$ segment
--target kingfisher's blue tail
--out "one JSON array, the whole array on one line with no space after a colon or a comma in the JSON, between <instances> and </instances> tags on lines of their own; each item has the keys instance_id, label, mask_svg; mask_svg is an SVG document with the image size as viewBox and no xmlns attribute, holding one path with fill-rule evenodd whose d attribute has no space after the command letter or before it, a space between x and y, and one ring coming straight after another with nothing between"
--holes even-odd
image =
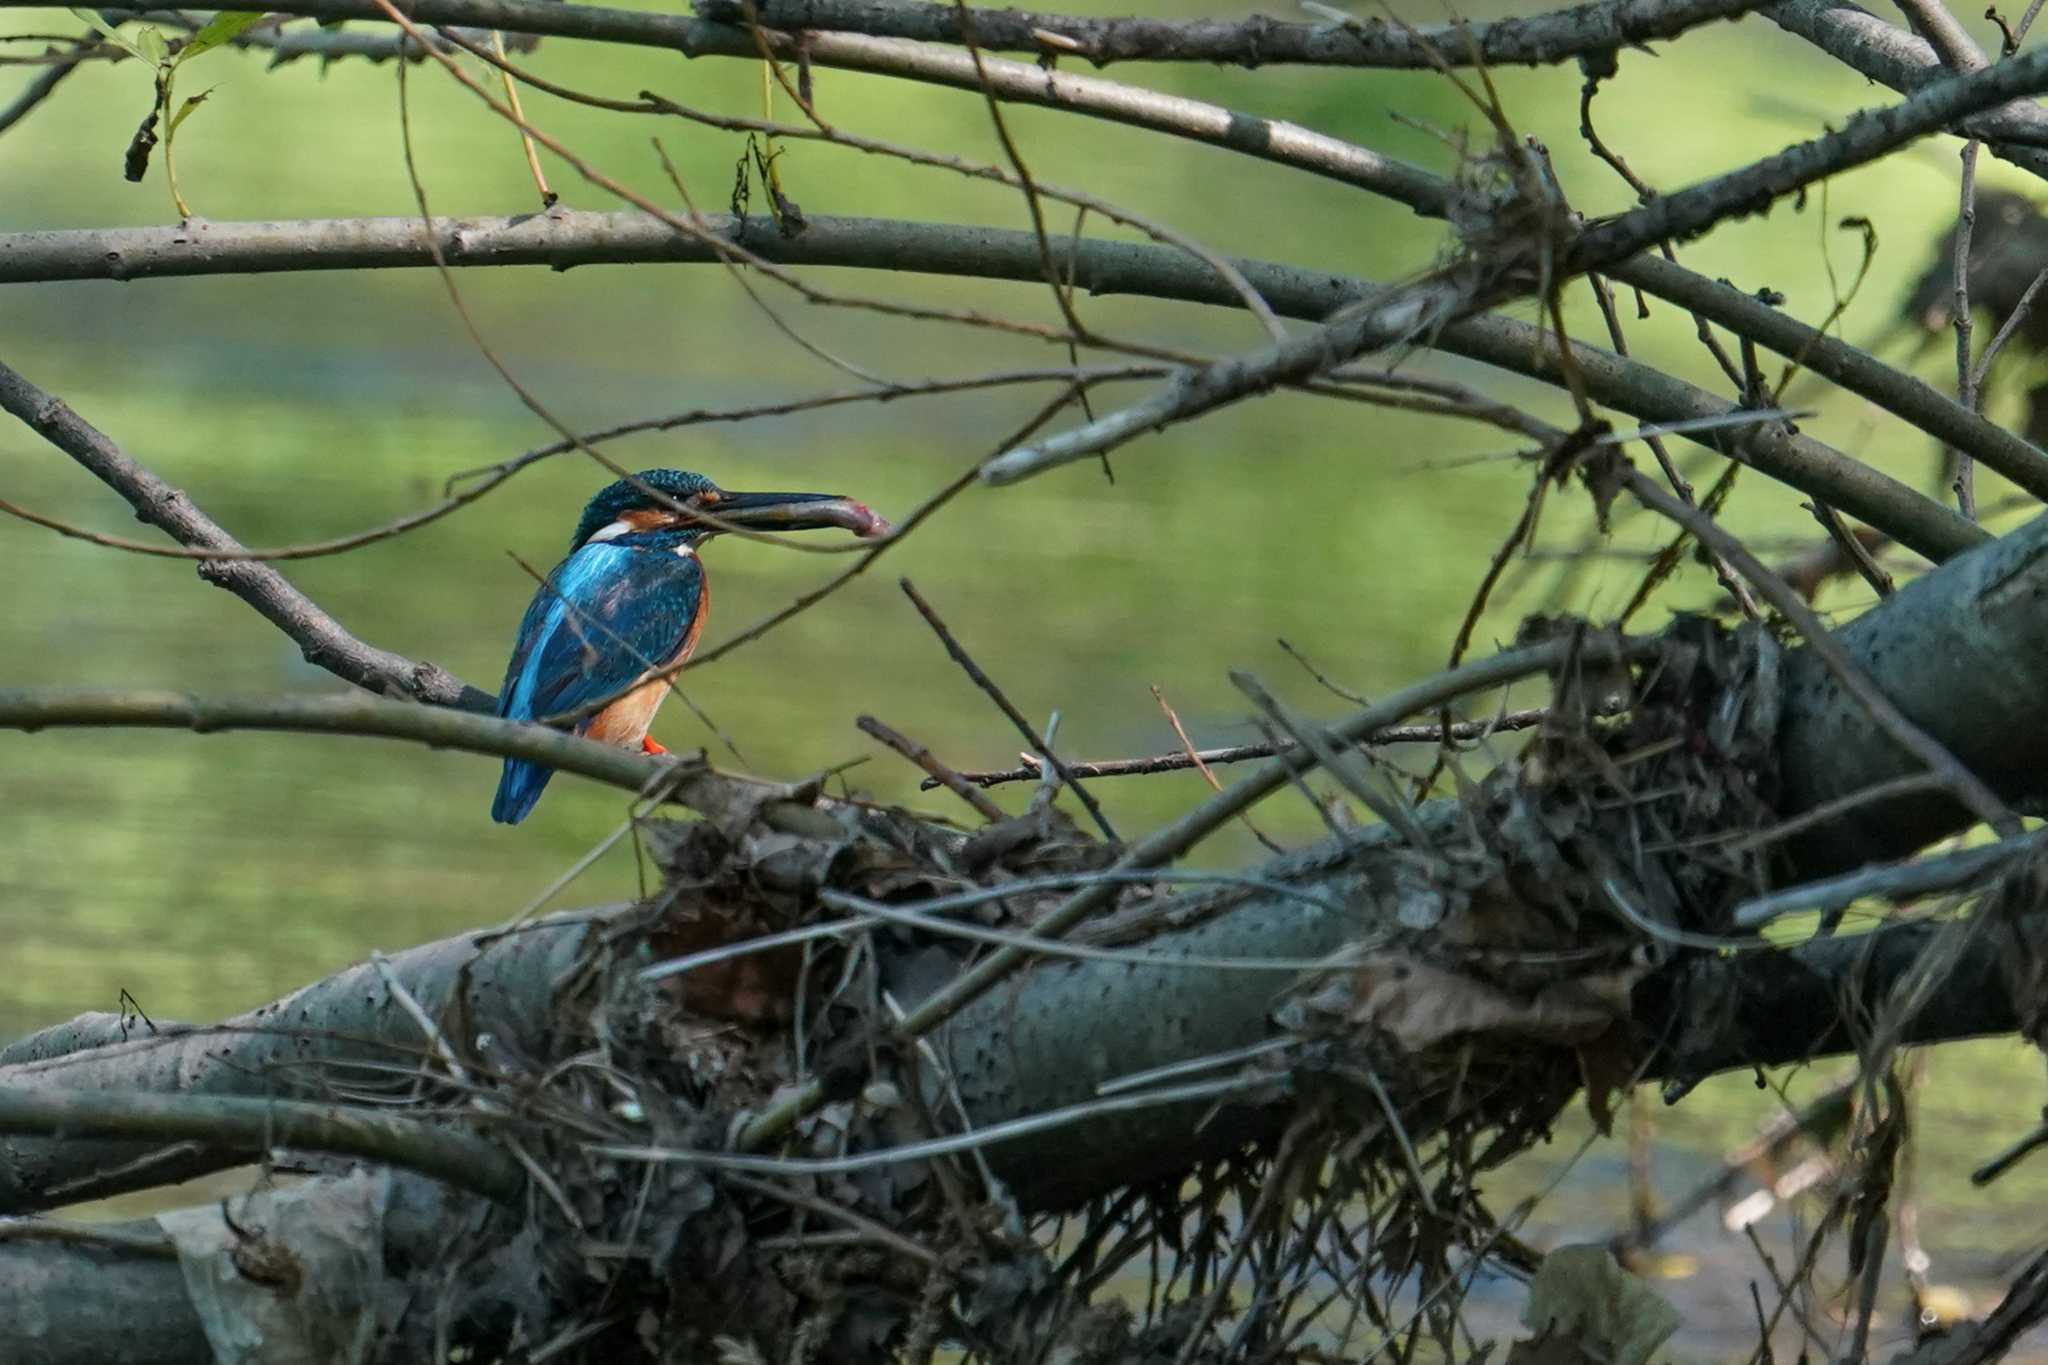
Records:
<instances>
[{"instance_id":1,"label":"kingfisher's blue tail","mask_svg":"<svg viewBox=\"0 0 2048 1365\"><path fill-rule=\"evenodd\" d=\"M493 819L499 823L518 824L530 813L553 774L552 768L526 761L507 758L491 811Z\"/></svg>"}]
</instances>

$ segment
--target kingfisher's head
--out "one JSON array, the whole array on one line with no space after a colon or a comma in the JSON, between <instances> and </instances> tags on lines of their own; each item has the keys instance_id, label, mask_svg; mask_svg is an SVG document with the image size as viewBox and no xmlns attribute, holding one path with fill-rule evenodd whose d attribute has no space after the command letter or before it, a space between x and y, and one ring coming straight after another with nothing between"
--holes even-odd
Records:
<instances>
[{"instance_id":1,"label":"kingfisher's head","mask_svg":"<svg viewBox=\"0 0 2048 1365\"><path fill-rule=\"evenodd\" d=\"M693 544L727 529L775 532L842 527L865 539L887 535L891 526L860 502L834 494L770 492L754 493L724 491L702 474L672 469L653 469L640 472L607 486L587 503L572 540L571 553L593 542L647 543L673 547Z\"/></svg>"}]
</instances>

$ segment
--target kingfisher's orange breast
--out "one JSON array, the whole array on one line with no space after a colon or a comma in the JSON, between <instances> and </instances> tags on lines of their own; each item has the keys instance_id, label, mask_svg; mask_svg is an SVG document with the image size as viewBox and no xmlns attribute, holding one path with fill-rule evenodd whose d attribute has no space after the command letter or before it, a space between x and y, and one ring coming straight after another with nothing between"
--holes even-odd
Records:
<instances>
[{"instance_id":1,"label":"kingfisher's orange breast","mask_svg":"<svg viewBox=\"0 0 2048 1365\"><path fill-rule=\"evenodd\" d=\"M709 598L708 581L701 577L698 599L681 644L672 656L650 671L654 676L593 716L582 731L585 737L626 748L638 747L647 735L660 705L668 694L674 674L668 671L680 666L694 651L708 617Z\"/></svg>"}]
</instances>

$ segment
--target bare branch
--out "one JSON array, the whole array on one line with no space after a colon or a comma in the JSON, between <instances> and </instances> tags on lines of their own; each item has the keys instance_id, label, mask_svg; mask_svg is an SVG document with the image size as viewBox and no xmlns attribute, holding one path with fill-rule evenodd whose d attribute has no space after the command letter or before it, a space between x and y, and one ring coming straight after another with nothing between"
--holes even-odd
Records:
<instances>
[{"instance_id":1,"label":"bare branch","mask_svg":"<svg viewBox=\"0 0 2048 1365\"><path fill-rule=\"evenodd\" d=\"M2048 88L2048 53L2036 51L1966 75L1935 81L1896 105L1860 111L1841 130L1794 145L1749 166L1669 194L1620 217L1590 227L1571 247L1568 260L1575 271L1594 268L1663 240L1696 235L1722 219L1759 211L1775 198L1830 175L1868 163L1923 136L1942 131L1970 115Z\"/></svg>"},{"instance_id":2,"label":"bare branch","mask_svg":"<svg viewBox=\"0 0 2048 1365\"><path fill-rule=\"evenodd\" d=\"M1955 73L1965 73L1983 69L1989 62L1967 32L1949 11L1943 0L1896 0L1915 28L1939 54L1945 66Z\"/></svg>"},{"instance_id":3,"label":"bare branch","mask_svg":"<svg viewBox=\"0 0 2048 1365\"><path fill-rule=\"evenodd\" d=\"M1637 286L1757 342L1874 403L1936 439L1965 451L2039 498L2048 499L2048 456L2021 436L2002 427L1909 374L1881 363L1866 352L1801 322L1755 296L1645 253L1607 271L1616 279Z\"/></svg>"},{"instance_id":4,"label":"bare branch","mask_svg":"<svg viewBox=\"0 0 2048 1365\"><path fill-rule=\"evenodd\" d=\"M17 98L0 111L0 134L4 134L51 96L57 88L101 42L101 35L94 30L77 40L71 53L36 76Z\"/></svg>"},{"instance_id":5,"label":"bare branch","mask_svg":"<svg viewBox=\"0 0 2048 1365\"><path fill-rule=\"evenodd\" d=\"M421 701L473 711L494 711L495 699L436 666L372 647L360 641L268 565L243 560L207 561L198 566L200 577L241 597L300 646L306 660L378 695L393 690ZM142 519L161 528L182 544L232 551L244 548L195 506L187 496L139 464L64 404L0 361L0 407L23 421L29 428L72 457L126 499Z\"/></svg>"},{"instance_id":6,"label":"bare branch","mask_svg":"<svg viewBox=\"0 0 2048 1365\"><path fill-rule=\"evenodd\" d=\"M1875 81L1907 94L1942 80L1948 74L1938 54L1925 40L1882 20L1846 0L1773 0L1758 12ZM2020 101L1964 120L1961 132L1985 139L1997 155L2037 175L2048 176L2048 113L2029 102Z\"/></svg>"},{"instance_id":7,"label":"bare branch","mask_svg":"<svg viewBox=\"0 0 2048 1365\"><path fill-rule=\"evenodd\" d=\"M1375 21L1316 24L1284 23L1262 16L1240 20L1115 18L985 9L969 10L977 42L984 48L1052 56L1077 55L1100 67L1117 61L1202 62L1253 68L1283 64L1434 70L1440 60L1459 65L1541 65L1672 37L1701 24L1740 16L1760 0L1605 0L1523 18L1411 30ZM793 31L845 32L944 43L963 43L962 18L951 5L890 0L696 0L695 11L704 18L741 26L756 16L764 27Z\"/></svg>"},{"instance_id":8,"label":"bare branch","mask_svg":"<svg viewBox=\"0 0 2048 1365\"><path fill-rule=\"evenodd\" d=\"M220 1165L232 1164L235 1156L260 1157L279 1147L360 1157L420 1172L501 1202L517 1198L526 1181L517 1163L501 1149L471 1134L358 1107L230 1096L143 1094L55 1089L35 1091L0 1087L0 1133L85 1139L196 1140L225 1154Z\"/></svg>"},{"instance_id":9,"label":"bare branch","mask_svg":"<svg viewBox=\"0 0 2048 1365\"><path fill-rule=\"evenodd\" d=\"M0 283L93 278L127 279L289 270L432 266L433 254L421 223L408 217L290 223L194 223L180 228L116 229L0 235ZM703 220L708 233L746 240L753 252L783 264L888 269L1033 282L1043 279L1036 240L1030 233L972 226L812 215L802 236L787 239L761 221L712 215ZM1688 437L1830 504L1937 562L1989 538L1986 532L1914 489L1803 434L1772 422ZM720 256L702 241L683 237L643 214L558 211L519 219L436 219L432 228L450 266L546 265L559 270L585 264L656 262L716 263ZM1079 287L1101 295L1128 294L1235 307L1236 297L1208 267L1176 251L1141 243L1062 239L1052 244L1056 259ZM1743 410L1708 392L1603 350L1574 342L1571 361L1594 400L1651 423L1727 417ZM1561 386L1565 375L1554 339L1536 326L1496 315L1454 323L1431 340L1437 348ZM1267 262L1236 261L1236 268L1281 316L1320 320L1348 303L1385 293L1372 281ZM1701 294L1700 312L1735 314L1724 289ZM1787 318L1786 345L1806 346L1813 334ZM1622 279L1647 260L1639 257L1613 274Z\"/></svg>"},{"instance_id":10,"label":"bare branch","mask_svg":"<svg viewBox=\"0 0 2048 1365\"><path fill-rule=\"evenodd\" d=\"M1395 290L1312 333L1190 370L1149 400L1118 410L1077 428L1007 452L984 465L983 480L1000 486L1118 448L1132 439L1333 368L1366 351L1419 336L1526 292L1531 282L1512 278L1495 263L1480 261L1490 278L1461 282L1450 272ZM1751 165L1678 191L1582 231L1565 251L1562 266L1570 274L1609 266L1661 241L1697 235L1723 219L1746 215L1815 180L1864 164L1974 112L2048 87L2048 52L2035 52L1970 75L1940 82L1892 107L1863 112L1840 131L1801 143Z\"/></svg>"}]
</instances>

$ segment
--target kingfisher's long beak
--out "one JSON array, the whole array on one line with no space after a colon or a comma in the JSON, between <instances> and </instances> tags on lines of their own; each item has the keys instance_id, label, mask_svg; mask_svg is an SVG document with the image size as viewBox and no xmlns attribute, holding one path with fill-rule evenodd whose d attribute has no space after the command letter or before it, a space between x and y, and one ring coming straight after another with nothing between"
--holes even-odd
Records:
<instances>
[{"instance_id":1,"label":"kingfisher's long beak","mask_svg":"<svg viewBox=\"0 0 2048 1365\"><path fill-rule=\"evenodd\" d=\"M892 531L890 524L861 502L837 495L806 493L726 493L705 510L719 521L750 530L783 531L843 528L862 538L878 538Z\"/></svg>"}]
</instances>

